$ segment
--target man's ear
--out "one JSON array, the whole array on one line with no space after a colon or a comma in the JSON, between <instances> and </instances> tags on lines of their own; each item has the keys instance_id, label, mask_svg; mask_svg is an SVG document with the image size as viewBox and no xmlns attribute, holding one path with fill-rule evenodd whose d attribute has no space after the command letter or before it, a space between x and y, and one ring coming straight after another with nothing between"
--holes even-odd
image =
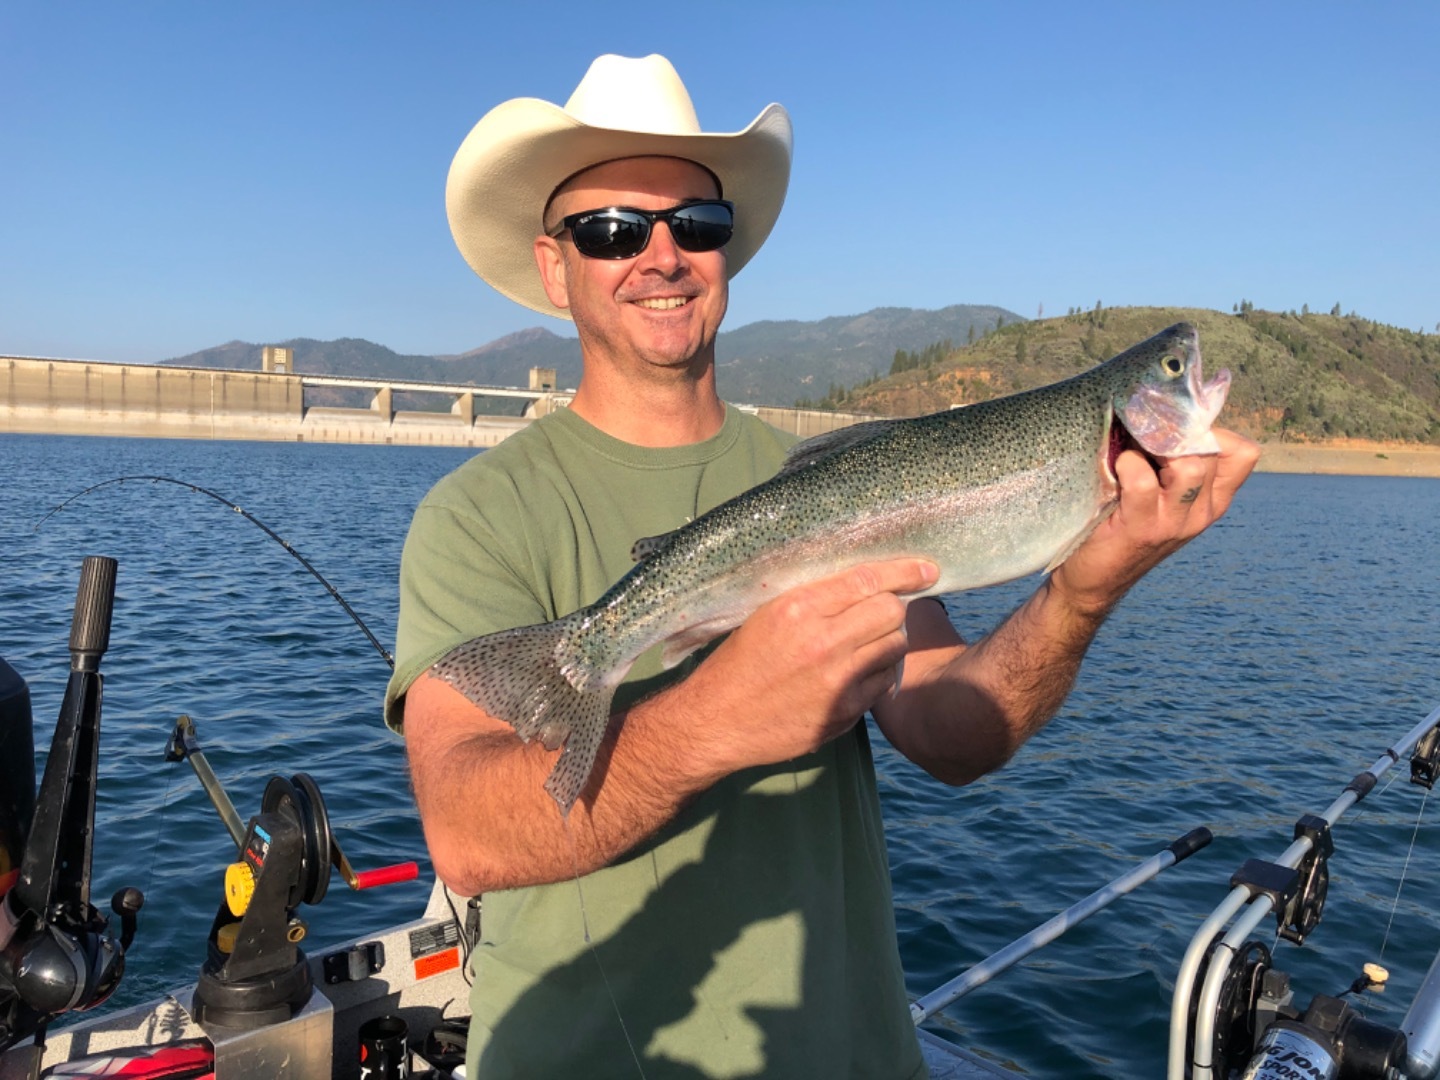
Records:
<instances>
[{"instance_id":1,"label":"man's ear","mask_svg":"<svg viewBox=\"0 0 1440 1080\"><path fill-rule=\"evenodd\" d=\"M568 309L568 287L565 263L558 241L554 238L542 235L535 239L533 249L538 268L547 297L557 308Z\"/></svg>"}]
</instances>

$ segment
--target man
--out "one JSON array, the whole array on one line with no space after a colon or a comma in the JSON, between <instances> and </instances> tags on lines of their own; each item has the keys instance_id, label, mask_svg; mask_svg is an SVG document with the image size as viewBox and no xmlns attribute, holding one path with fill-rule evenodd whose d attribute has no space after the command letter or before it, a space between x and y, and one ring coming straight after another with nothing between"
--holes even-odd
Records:
<instances>
[{"instance_id":1,"label":"man","mask_svg":"<svg viewBox=\"0 0 1440 1080\"><path fill-rule=\"evenodd\" d=\"M404 730L418 805L437 874L459 893L484 893L482 941L473 958L471 1076L734 1076L917 1077L925 1074L906 1006L873 770L862 715L869 708L891 744L937 777L958 785L999 766L1059 708L1099 623L1135 580L1220 515L1257 458L1252 444L1220 432L1221 455L1151 464L1134 452L1120 459L1120 509L991 636L967 648L935 602L901 600L935 580L935 568L914 558L873 564L796 589L762 607L714 649L663 677L656 656L641 657L622 691L593 776L566 818L542 788L558 753L521 739L426 670L447 651L476 635L557 618L595 599L629 568L633 540L667 532L774 473L790 440L719 401L713 350L733 276L767 237L782 204L791 159L789 118L774 104L737 135L702 134L683 84L665 59L599 58L564 108L525 98L495 108L470 133L453 163L446 197L453 232L470 265L502 292L535 309L574 318L585 366L572 407L546 417L441 481L418 510L404 552L397 670L387 697L387 721ZM905 683L891 694L902 657Z\"/></svg>"}]
</instances>

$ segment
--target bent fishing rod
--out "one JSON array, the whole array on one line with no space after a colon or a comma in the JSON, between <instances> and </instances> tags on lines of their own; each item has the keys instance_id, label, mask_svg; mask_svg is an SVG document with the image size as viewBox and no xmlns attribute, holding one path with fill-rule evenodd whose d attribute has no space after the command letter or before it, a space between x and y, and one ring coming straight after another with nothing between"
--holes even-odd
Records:
<instances>
[{"instance_id":1,"label":"bent fishing rod","mask_svg":"<svg viewBox=\"0 0 1440 1080\"><path fill-rule=\"evenodd\" d=\"M384 647L361 618L332 584L299 552L287 541L262 521L238 505L214 491L204 487L170 477L154 475L129 475L113 478L88 487L63 501L39 520L34 527L35 532L48 520L74 502L85 496L108 486L143 481L168 483L208 497L227 507L261 530L290 554L323 586L359 628L391 669L395 666L394 658Z\"/></svg>"}]
</instances>

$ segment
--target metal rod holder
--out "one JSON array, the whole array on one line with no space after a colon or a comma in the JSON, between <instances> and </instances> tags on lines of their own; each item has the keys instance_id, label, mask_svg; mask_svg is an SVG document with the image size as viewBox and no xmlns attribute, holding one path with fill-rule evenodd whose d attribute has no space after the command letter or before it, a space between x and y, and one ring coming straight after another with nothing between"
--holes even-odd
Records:
<instances>
[{"instance_id":1,"label":"metal rod holder","mask_svg":"<svg viewBox=\"0 0 1440 1080\"><path fill-rule=\"evenodd\" d=\"M220 781L209 765L199 745L194 724L188 715L182 714L177 720L176 725L166 749L166 761L188 761L239 851L243 847L246 829Z\"/></svg>"}]
</instances>

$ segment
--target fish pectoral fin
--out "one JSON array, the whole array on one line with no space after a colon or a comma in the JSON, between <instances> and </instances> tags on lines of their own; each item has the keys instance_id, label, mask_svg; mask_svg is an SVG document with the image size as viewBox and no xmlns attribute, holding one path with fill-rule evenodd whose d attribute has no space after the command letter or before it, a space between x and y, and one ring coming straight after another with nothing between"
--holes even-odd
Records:
<instances>
[{"instance_id":1,"label":"fish pectoral fin","mask_svg":"<svg viewBox=\"0 0 1440 1080\"><path fill-rule=\"evenodd\" d=\"M667 670L674 668L696 651L733 627L734 623L728 620L699 623L682 630L665 641L662 649L661 658L662 667Z\"/></svg>"},{"instance_id":2,"label":"fish pectoral fin","mask_svg":"<svg viewBox=\"0 0 1440 1080\"><path fill-rule=\"evenodd\" d=\"M1118 505L1118 500L1109 503L1102 507L1059 549L1057 553L1043 569L1043 573L1050 574L1075 552L1098 526L1107 519Z\"/></svg>"}]
</instances>

